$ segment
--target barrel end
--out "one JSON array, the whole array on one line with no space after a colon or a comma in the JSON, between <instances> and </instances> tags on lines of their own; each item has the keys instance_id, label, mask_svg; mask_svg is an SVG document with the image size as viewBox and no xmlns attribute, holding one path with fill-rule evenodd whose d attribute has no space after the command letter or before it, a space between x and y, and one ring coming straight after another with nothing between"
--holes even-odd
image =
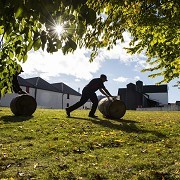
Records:
<instances>
[{"instance_id":1,"label":"barrel end","mask_svg":"<svg viewBox=\"0 0 180 180\"><path fill-rule=\"evenodd\" d=\"M35 111L37 107L37 103L35 99L32 96L28 95L20 95L13 99L12 100L10 104L10 108L12 112L15 116L31 116Z\"/></svg>"}]
</instances>

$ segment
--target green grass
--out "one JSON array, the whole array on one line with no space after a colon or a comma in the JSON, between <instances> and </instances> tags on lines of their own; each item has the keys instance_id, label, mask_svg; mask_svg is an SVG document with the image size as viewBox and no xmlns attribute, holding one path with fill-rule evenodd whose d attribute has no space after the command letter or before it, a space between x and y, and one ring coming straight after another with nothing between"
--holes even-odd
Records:
<instances>
[{"instance_id":1,"label":"green grass","mask_svg":"<svg viewBox=\"0 0 180 180\"><path fill-rule=\"evenodd\" d=\"M102 180L106 179L115 180L147 180L180 179L180 112L155 112L127 111L124 117L120 120L112 120L106 119L97 111L98 119L88 118L88 110L77 110L72 113L73 118L66 118L64 110L53 110L37 109L32 117L17 117L13 116L9 108L0 108L0 179L29 179L54 180L62 179L87 180Z\"/></svg>"}]
</instances>

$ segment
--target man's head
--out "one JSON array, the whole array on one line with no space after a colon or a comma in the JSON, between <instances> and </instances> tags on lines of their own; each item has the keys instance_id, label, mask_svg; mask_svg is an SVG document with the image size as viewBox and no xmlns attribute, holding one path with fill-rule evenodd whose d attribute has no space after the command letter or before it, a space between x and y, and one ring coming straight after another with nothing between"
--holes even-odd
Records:
<instances>
[{"instance_id":1,"label":"man's head","mask_svg":"<svg viewBox=\"0 0 180 180\"><path fill-rule=\"evenodd\" d=\"M108 81L107 78L107 76L103 74L101 74L100 78L104 81L102 82Z\"/></svg>"}]
</instances>

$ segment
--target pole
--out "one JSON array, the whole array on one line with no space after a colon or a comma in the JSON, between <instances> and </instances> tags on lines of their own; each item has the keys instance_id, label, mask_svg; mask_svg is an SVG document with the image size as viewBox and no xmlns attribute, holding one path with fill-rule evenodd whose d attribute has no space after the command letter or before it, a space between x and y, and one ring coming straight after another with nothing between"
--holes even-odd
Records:
<instances>
[{"instance_id":1,"label":"pole","mask_svg":"<svg viewBox=\"0 0 180 180\"><path fill-rule=\"evenodd\" d=\"M64 91L64 87L62 82L61 86L62 94L62 110L63 108L63 101Z\"/></svg>"}]
</instances>

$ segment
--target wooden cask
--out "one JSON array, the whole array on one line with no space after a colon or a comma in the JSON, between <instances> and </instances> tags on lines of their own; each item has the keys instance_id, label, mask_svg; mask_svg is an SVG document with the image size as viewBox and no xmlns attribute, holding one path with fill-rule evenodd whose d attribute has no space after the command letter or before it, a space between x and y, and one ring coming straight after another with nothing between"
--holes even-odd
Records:
<instances>
[{"instance_id":1,"label":"wooden cask","mask_svg":"<svg viewBox=\"0 0 180 180\"><path fill-rule=\"evenodd\" d=\"M27 116L31 116L35 111L37 107L37 104L35 99L31 96L27 94L23 94L23 95L18 96L13 99L12 100L10 104L10 108L13 114L17 116L22 115Z\"/></svg>"},{"instance_id":2,"label":"wooden cask","mask_svg":"<svg viewBox=\"0 0 180 180\"><path fill-rule=\"evenodd\" d=\"M113 119L119 119L123 117L126 111L126 107L123 101L111 98L104 98L100 100L98 104L98 108L99 110L105 117Z\"/></svg>"}]
</instances>

